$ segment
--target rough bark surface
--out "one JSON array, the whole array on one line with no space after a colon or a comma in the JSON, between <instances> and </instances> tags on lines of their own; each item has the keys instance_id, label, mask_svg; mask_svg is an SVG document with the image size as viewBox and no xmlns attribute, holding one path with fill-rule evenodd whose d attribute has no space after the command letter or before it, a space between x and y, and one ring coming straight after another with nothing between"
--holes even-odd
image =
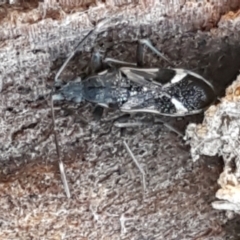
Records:
<instances>
[{"instance_id":1,"label":"rough bark surface","mask_svg":"<svg viewBox=\"0 0 240 240\"><path fill-rule=\"evenodd\" d=\"M202 155L214 156L217 155L222 156L224 161L224 169L219 178L218 182L221 188L217 192L216 196L219 200L212 203L214 208L234 211L239 214L240 212L240 186L239 177L240 173L239 146L239 136L240 128L239 117L240 75L237 79L232 85L227 88L225 97L221 99L221 101L217 106L212 106L206 111L203 123L198 125L193 123L189 125L186 132L186 136L191 144L191 153L193 160L197 160Z\"/></svg>"},{"instance_id":2,"label":"rough bark surface","mask_svg":"<svg viewBox=\"0 0 240 240\"><path fill-rule=\"evenodd\" d=\"M203 158L196 163L192 162L189 148L176 134L161 126L154 126L141 129L127 129L123 134L116 128L110 129L109 121L119 113L108 111L100 122L93 121L91 112L93 108L89 103L78 106L67 104L57 106L56 119L59 140L72 195L71 200L65 197L57 165L57 157L51 129L52 124L49 103L43 96L50 91L49 87L53 82L54 75L68 54L78 42L100 19L118 17L118 21L110 21L104 32L91 38L63 75L69 79L79 73L88 62L93 49L100 50L110 56L121 60L134 61L135 57L137 39L148 38L177 66L195 70L213 83L219 96L224 92L226 87L238 74L240 62L239 10L240 4L239 0L195 0L123 1L42 1L2 1L0 7L0 89L1 93L0 165L1 172L0 181L0 239L93 239L237 239L239 232L237 216L228 222L225 213L212 209L211 204L218 188L217 180L223 166L219 159ZM126 140L146 173L147 191L143 193L140 172L127 153L122 143L122 139ZM146 55L146 66L167 66L164 62L149 52ZM183 131L188 121L201 121L201 116L184 119L168 120Z\"/></svg>"}]
</instances>

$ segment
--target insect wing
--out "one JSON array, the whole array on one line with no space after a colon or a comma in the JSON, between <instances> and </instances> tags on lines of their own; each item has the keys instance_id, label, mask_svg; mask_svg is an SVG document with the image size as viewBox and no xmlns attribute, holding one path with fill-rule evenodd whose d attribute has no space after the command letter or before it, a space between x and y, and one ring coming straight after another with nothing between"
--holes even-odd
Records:
<instances>
[{"instance_id":1,"label":"insect wing","mask_svg":"<svg viewBox=\"0 0 240 240\"><path fill-rule=\"evenodd\" d=\"M150 83L157 84L155 85L161 86L170 82L174 77L176 73L176 71L172 69L168 69L150 68L138 68L128 67L119 68L121 69L119 70L124 74L125 74L128 79L137 85L145 86L146 85Z\"/></svg>"},{"instance_id":2,"label":"insect wing","mask_svg":"<svg viewBox=\"0 0 240 240\"><path fill-rule=\"evenodd\" d=\"M148 69L130 68L121 68L121 70L131 82L134 85L143 87L141 88L143 89L136 94L129 97L127 102L122 105L121 110L125 112L149 112L169 116L183 116L195 114L202 112L207 107L215 100L215 94L213 86L205 79L201 76L193 72L183 69L160 69L154 68Z\"/></svg>"},{"instance_id":3,"label":"insect wing","mask_svg":"<svg viewBox=\"0 0 240 240\"><path fill-rule=\"evenodd\" d=\"M176 115L180 115L179 114L178 108L176 104L182 104L188 111L183 115L189 115L196 114L201 112L211 105L215 101L216 95L214 89L211 83L210 83L204 78L202 76L191 71L179 69L175 69L176 73L177 73L170 83L164 85L163 90L170 94L172 98L172 102L175 101Z\"/></svg>"}]
</instances>

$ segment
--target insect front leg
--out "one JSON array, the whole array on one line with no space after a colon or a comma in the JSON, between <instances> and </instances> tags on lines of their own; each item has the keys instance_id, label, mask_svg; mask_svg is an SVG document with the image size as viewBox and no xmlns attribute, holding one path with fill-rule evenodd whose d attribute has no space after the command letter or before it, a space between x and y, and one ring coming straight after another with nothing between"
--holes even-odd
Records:
<instances>
[{"instance_id":1,"label":"insect front leg","mask_svg":"<svg viewBox=\"0 0 240 240\"><path fill-rule=\"evenodd\" d=\"M116 121L114 124L114 126L120 128L120 129L127 128L132 127L130 128L141 127L151 127L156 124L165 126L168 129L172 132L176 133L178 136L183 137L184 137L184 134L179 130L170 124L169 125L168 121L161 118L156 118L155 116L151 115L151 119L147 119L147 121L143 121L127 122L122 122Z\"/></svg>"}]
</instances>

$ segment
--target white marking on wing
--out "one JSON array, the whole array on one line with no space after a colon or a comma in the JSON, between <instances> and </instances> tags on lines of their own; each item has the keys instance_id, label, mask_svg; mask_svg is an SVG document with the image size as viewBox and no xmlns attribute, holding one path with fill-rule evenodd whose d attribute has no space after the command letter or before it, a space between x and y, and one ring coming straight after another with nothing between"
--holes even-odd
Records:
<instances>
[{"instance_id":1,"label":"white marking on wing","mask_svg":"<svg viewBox=\"0 0 240 240\"><path fill-rule=\"evenodd\" d=\"M183 113L188 112L188 109L185 107L184 106L181 102L174 98L171 99L172 105L173 103L176 109L177 113Z\"/></svg>"},{"instance_id":2,"label":"white marking on wing","mask_svg":"<svg viewBox=\"0 0 240 240\"><path fill-rule=\"evenodd\" d=\"M187 76L188 73L183 69L174 69L176 72L175 76L171 79L171 83L176 83L180 82L183 78Z\"/></svg>"}]
</instances>

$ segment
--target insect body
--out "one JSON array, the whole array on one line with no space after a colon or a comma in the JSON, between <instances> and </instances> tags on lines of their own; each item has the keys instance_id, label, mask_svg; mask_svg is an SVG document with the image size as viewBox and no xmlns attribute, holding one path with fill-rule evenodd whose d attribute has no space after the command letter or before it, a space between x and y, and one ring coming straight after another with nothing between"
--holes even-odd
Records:
<instances>
[{"instance_id":1,"label":"insect body","mask_svg":"<svg viewBox=\"0 0 240 240\"><path fill-rule=\"evenodd\" d=\"M92 67L93 71L91 75L83 80L70 82L65 85L60 85L60 89L54 91L52 95L51 107L52 107L53 130L55 137L56 148L59 160L59 166L63 183L67 196L70 197L70 193L62 160L61 160L59 147L56 130L54 113L53 100L65 100L79 103L83 101L94 103L103 107L120 109L120 111L129 113L138 112L143 112L176 117L196 114L201 112L211 104L215 99L215 94L213 86L205 79L201 76L191 71L178 69L143 68L143 44L148 47L159 56L169 62L148 40L140 40L137 50L137 55L136 64L124 62L113 59L106 59L103 61L108 67L101 70L102 63L98 56L94 59ZM101 21L94 30L90 31L84 39L80 42L75 50L64 63L56 75L54 84L58 83L60 75L68 63L79 49L83 42L94 32L100 32L104 24L104 20L102 24ZM112 64L124 65L122 67L113 67Z\"/></svg>"},{"instance_id":2,"label":"insect body","mask_svg":"<svg viewBox=\"0 0 240 240\"><path fill-rule=\"evenodd\" d=\"M214 87L204 78L194 72L182 69L164 69L152 68L148 69L128 68L121 68L130 80L130 81L138 84L140 82L144 90L139 93L135 96L130 97L127 102L123 104L120 111L129 112L148 112L168 116L182 116L191 115L199 113L208 107L215 99Z\"/></svg>"},{"instance_id":3,"label":"insect body","mask_svg":"<svg viewBox=\"0 0 240 240\"><path fill-rule=\"evenodd\" d=\"M169 116L182 116L196 114L201 112L215 100L215 94L213 86L205 79L201 76L191 71L182 69L143 68L144 45L149 48L160 57L171 64L169 60L151 44L149 40L143 39L138 42L136 63L130 63L112 59L108 59L102 60L99 53L92 57L90 66L93 71L91 76L86 78L79 82L71 82L64 86L55 94L54 99L63 100L70 100L76 102L80 102L84 100L106 107L116 107L125 112L147 112ZM68 58L58 72L55 78L56 83L59 76L68 63L78 50L82 43L95 31L99 31L103 25L101 22L94 30L90 31L87 35L78 45L76 49ZM118 68L111 65L114 64L123 65L123 67ZM104 64L108 68L101 69ZM130 65L137 67L126 67Z\"/></svg>"},{"instance_id":4,"label":"insect body","mask_svg":"<svg viewBox=\"0 0 240 240\"><path fill-rule=\"evenodd\" d=\"M214 101L215 97L214 90L211 84L205 79L199 75L191 71L180 69L169 69L147 68L143 69L130 67L124 67L117 69L110 69L91 76L80 82L71 82L61 88L54 97L55 99L72 101L78 103L85 100L107 108L117 108L124 112L146 112L168 116L185 116L200 113Z\"/></svg>"},{"instance_id":5,"label":"insect body","mask_svg":"<svg viewBox=\"0 0 240 240\"><path fill-rule=\"evenodd\" d=\"M84 100L91 102L104 107L119 107L125 102L126 102L129 97L130 91L131 93L130 87L130 83L127 78L122 75L120 69L109 69L111 70L106 70L95 75L91 76L86 79L82 81L74 82L70 82L66 85L61 88L54 96L55 99L60 100L65 100L72 101L76 103L80 103Z\"/></svg>"}]
</instances>

